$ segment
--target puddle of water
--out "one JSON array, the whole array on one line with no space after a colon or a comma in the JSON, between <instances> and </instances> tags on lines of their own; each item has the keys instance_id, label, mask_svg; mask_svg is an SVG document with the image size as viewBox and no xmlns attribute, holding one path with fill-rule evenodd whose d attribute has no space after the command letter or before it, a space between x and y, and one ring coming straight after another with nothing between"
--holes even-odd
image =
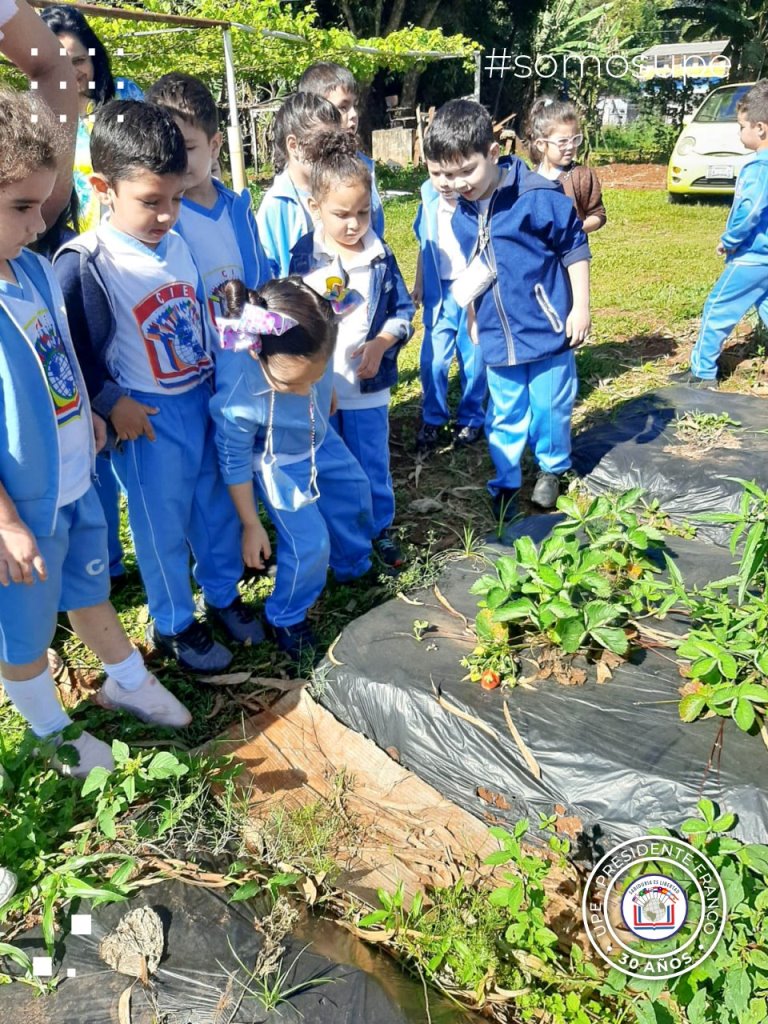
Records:
<instances>
[{"instance_id":1,"label":"puddle of water","mask_svg":"<svg viewBox=\"0 0 768 1024\"><path fill-rule=\"evenodd\" d=\"M374 977L395 1005L399 1007L409 1024L422 1024L431 1018L432 1024L475 1024L482 1019L477 1015L464 1011L428 987L426 997L424 986L401 969L394 960L385 953L363 942L341 926L302 907L299 919L291 931L292 937L309 944L312 951L333 961L353 966ZM425 1000L429 998L429 1017L425 1011Z\"/></svg>"}]
</instances>

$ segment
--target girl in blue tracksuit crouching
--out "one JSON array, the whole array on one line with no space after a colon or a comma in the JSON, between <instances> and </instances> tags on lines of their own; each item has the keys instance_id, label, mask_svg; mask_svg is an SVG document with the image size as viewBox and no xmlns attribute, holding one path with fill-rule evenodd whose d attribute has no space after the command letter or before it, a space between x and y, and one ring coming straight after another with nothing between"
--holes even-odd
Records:
<instances>
[{"instance_id":1,"label":"girl in blue tracksuit crouching","mask_svg":"<svg viewBox=\"0 0 768 1024\"><path fill-rule=\"evenodd\" d=\"M371 228L372 186L370 171L356 153L354 139L345 131L319 133L306 149L312 165L309 204L315 219L315 228L292 247L291 273L301 275L308 284L334 303L338 319L338 336L333 361L337 409L331 423L366 473L371 486L376 552L386 566L397 569L404 559L392 530L395 511L395 499L390 469L389 438L390 389L398 382L397 356L412 334L413 304L392 251Z\"/></svg>"},{"instance_id":2,"label":"girl in blue tracksuit crouching","mask_svg":"<svg viewBox=\"0 0 768 1024\"><path fill-rule=\"evenodd\" d=\"M274 590L265 603L265 615L278 646L294 658L317 645L306 615L324 588L329 565L340 582L358 578L370 569L373 531L370 485L362 469L328 422L332 401L333 379L329 364L336 338L336 321L330 304L297 278L266 282L258 291L247 291L239 280L224 285L223 312L218 325L222 346L216 365L216 391L210 406L215 422L220 467L243 526L242 553L246 565L259 569L271 552L269 540L258 516L257 501L261 498L277 533L277 569Z\"/></svg>"}]
</instances>

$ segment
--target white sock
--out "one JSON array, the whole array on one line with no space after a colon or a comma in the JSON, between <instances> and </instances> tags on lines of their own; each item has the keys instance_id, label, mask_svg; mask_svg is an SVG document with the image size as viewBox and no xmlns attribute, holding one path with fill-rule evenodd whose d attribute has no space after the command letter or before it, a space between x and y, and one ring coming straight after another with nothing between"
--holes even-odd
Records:
<instances>
[{"instance_id":1,"label":"white sock","mask_svg":"<svg viewBox=\"0 0 768 1024\"><path fill-rule=\"evenodd\" d=\"M119 663L110 665L104 662L103 667L107 674L116 681L121 688L127 691L136 691L141 687L148 675L143 658L139 650L134 648L132 652L126 659Z\"/></svg>"},{"instance_id":2,"label":"white sock","mask_svg":"<svg viewBox=\"0 0 768 1024\"><path fill-rule=\"evenodd\" d=\"M61 731L72 721L60 702L50 669L46 668L39 676L22 682L3 680L3 686L11 702L28 723L32 730L40 739Z\"/></svg>"}]
</instances>

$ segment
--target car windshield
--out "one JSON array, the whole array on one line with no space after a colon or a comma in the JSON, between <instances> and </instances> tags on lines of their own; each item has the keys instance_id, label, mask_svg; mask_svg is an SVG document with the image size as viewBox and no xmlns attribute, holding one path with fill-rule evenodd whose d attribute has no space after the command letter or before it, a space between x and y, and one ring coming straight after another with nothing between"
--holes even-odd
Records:
<instances>
[{"instance_id":1,"label":"car windshield","mask_svg":"<svg viewBox=\"0 0 768 1024\"><path fill-rule=\"evenodd\" d=\"M696 122L714 123L737 122L736 105L746 94L751 89L752 85L745 85L736 87L715 90L706 100L692 120Z\"/></svg>"}]
</instances>

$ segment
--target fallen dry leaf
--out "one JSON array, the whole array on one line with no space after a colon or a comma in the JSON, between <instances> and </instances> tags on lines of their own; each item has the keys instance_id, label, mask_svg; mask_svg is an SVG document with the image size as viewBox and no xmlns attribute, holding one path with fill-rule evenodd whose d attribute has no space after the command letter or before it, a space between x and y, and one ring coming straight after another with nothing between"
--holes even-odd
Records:
<instances>
[{"instance_id":1,"label":"fallen dry leaf","mask_svg":"<svg viewBox=\"0 0 768 1024\"><path fill-rule=\"evenodd\" d=\"M511 810L511 806L503 795L494 792L484 787L477 787L476 792L477 796L486 803L500 810Z\"/></svg>"}]
</instances>

